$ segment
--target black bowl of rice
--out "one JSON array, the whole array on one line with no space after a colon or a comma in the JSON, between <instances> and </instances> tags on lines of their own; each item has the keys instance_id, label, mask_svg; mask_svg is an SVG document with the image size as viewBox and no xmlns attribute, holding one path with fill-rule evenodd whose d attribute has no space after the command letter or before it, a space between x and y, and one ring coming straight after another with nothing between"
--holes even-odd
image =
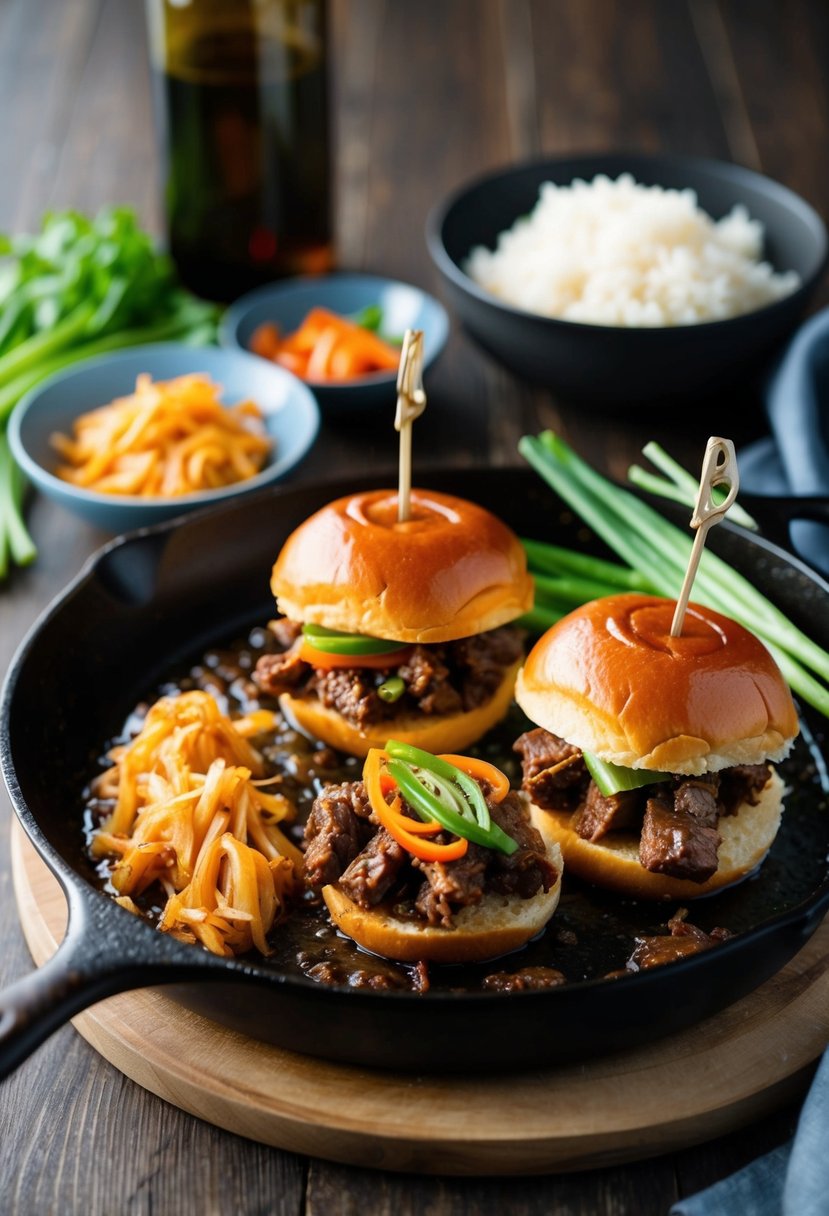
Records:
<instances>
[{"instance_id":1,"label":"black bowl of rice","mask_svg":"<svg viewBox=\"0 0 829 1216\"><path fill-rule=\"evenodd\" d=\"M740 166L696 157L665 154L597 154L533 162L488 175L459 190L430 214L426 240L451 302L468 332L485 350L514 373L572 399L611 408L658 403L718 392L763 370L803 314L827 261L827 232L821 218L803 199L782 185Z\"/></svg>"}]
</instances>

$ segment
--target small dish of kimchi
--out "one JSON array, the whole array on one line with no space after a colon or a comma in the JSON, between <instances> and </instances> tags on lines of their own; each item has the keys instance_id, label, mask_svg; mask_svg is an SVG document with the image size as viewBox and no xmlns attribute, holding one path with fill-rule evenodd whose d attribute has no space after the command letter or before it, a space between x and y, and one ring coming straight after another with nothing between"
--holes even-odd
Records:
<instances>
[{"instance_id":1,"label":"small dish of kimchi","mask_svg":"<svg viewBox=\"0 0 829 1216\"><path fill-rule=\"evenodd\" d=\"M330 275L286 280L259 288L236 301L225 313L220 330L220 342L226 347L251 352L294 373L312 389L319 403L330 414L394 405L400 345L406 329L421 329L424 334L424 366L428 369L442 351L449 333L449 319L440 302L414 285L374 275L359 273L339 273Z\"/></svg>"}]
</instances>

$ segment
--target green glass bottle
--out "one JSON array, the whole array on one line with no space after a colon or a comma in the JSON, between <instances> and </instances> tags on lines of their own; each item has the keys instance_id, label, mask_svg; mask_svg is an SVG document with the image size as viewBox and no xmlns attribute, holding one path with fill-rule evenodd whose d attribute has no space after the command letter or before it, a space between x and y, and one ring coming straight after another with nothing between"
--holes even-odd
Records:
<instances>
[{"instance_id":1,"label":"green glass bottle","mask_svg":"<svg viewBox=\"0 0 829 1216\"><path fill-rule=\"evenodd\" d=\"M161 142L169 248L185 284L208 298L228 300L257 285L285 275L321 272L332 266L331 175L326 50L327 22L326 0L146 0L159 137Z\"/></svg>"}]
</instances>

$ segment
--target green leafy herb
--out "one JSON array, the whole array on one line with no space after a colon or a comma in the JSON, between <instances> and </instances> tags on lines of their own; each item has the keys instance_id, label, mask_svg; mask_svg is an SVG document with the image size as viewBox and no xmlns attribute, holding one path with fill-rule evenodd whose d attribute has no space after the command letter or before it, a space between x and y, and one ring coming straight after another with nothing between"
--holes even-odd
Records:
<instances>
[{"instance_id":1,"label":"green leafy herb","mask_svg":"<svg viewBox=\"0 0 829 1216\"><path fill-rule=\"evenodd\" d=\"M0 252L6 259L0 270L0 432L16 402L42 379L78 360L125 347L156 341L179 340L199 345L215 341L219 309L184 290L177 284L171 260L157 249L151 237L142 230L132 209L110 206L91 219L75 211L46 214L40 233L13 237L0 235ZM21 514L22 487L10 456L4 448L0 462L0 538L4 561L0 563L0 576L7 571L8 552L19 565L34 558L34 548L26 533Z\"/></svg>"}]
</instances>

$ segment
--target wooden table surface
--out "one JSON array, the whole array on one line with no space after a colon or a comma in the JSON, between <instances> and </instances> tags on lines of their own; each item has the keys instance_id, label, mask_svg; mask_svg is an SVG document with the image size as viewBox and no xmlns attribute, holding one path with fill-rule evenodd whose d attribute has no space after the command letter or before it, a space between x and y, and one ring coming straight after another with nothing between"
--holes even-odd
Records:
<instances>
[{"instance_id":1,"label":"wooden table surface","mask_svg":"<svg viewBox=\"0 0 829 1216\"><path fill-rule=\"evenodd\" d=\"M418 0L334 0L333 59L337 134L338 229L341 266L387 273L436 290L436 277L424 249L423 228L428 207L465 179L506 162L542 154L603 149L666 149L733 159L782 180L829 215L828 8L818 0L670 0ZM258 1146L196 1121L135 1086L102 1060L69 1028L62 1029L0 1089L0 1209L11 1216L128 1213L133 1216L269 1213L511 1213L657 1214L790 1136L796 1107L712 1144L636 1165L561 1177L488 1181L393 1176L327 1164ZM158 169L152 123L142 4L137 0L0 0L0 230L29 230L49 206L94 210L106 202L129 202L152 230L161 232ZM750 389L726 402L701 402L693 413L603 418L523 385L488 361L457 331L428 384L430 408L416 430L415 461L500 466L517 463L516 441L522 433L553 425L598 465L620 476L645 439L656 438L693 463L713 429L745 441L764 431L758 399ZM106 537L38 500L29 511L40 558L0 592L0 671L34 617ZM390 420L324 426L313 454L292 478L296 483L393 466L395 444ZM13 907L8 855L8 799L0 794L0 913L3 925L0 983L8 983L31 967Z\"/></svg>"}]
</instances>

